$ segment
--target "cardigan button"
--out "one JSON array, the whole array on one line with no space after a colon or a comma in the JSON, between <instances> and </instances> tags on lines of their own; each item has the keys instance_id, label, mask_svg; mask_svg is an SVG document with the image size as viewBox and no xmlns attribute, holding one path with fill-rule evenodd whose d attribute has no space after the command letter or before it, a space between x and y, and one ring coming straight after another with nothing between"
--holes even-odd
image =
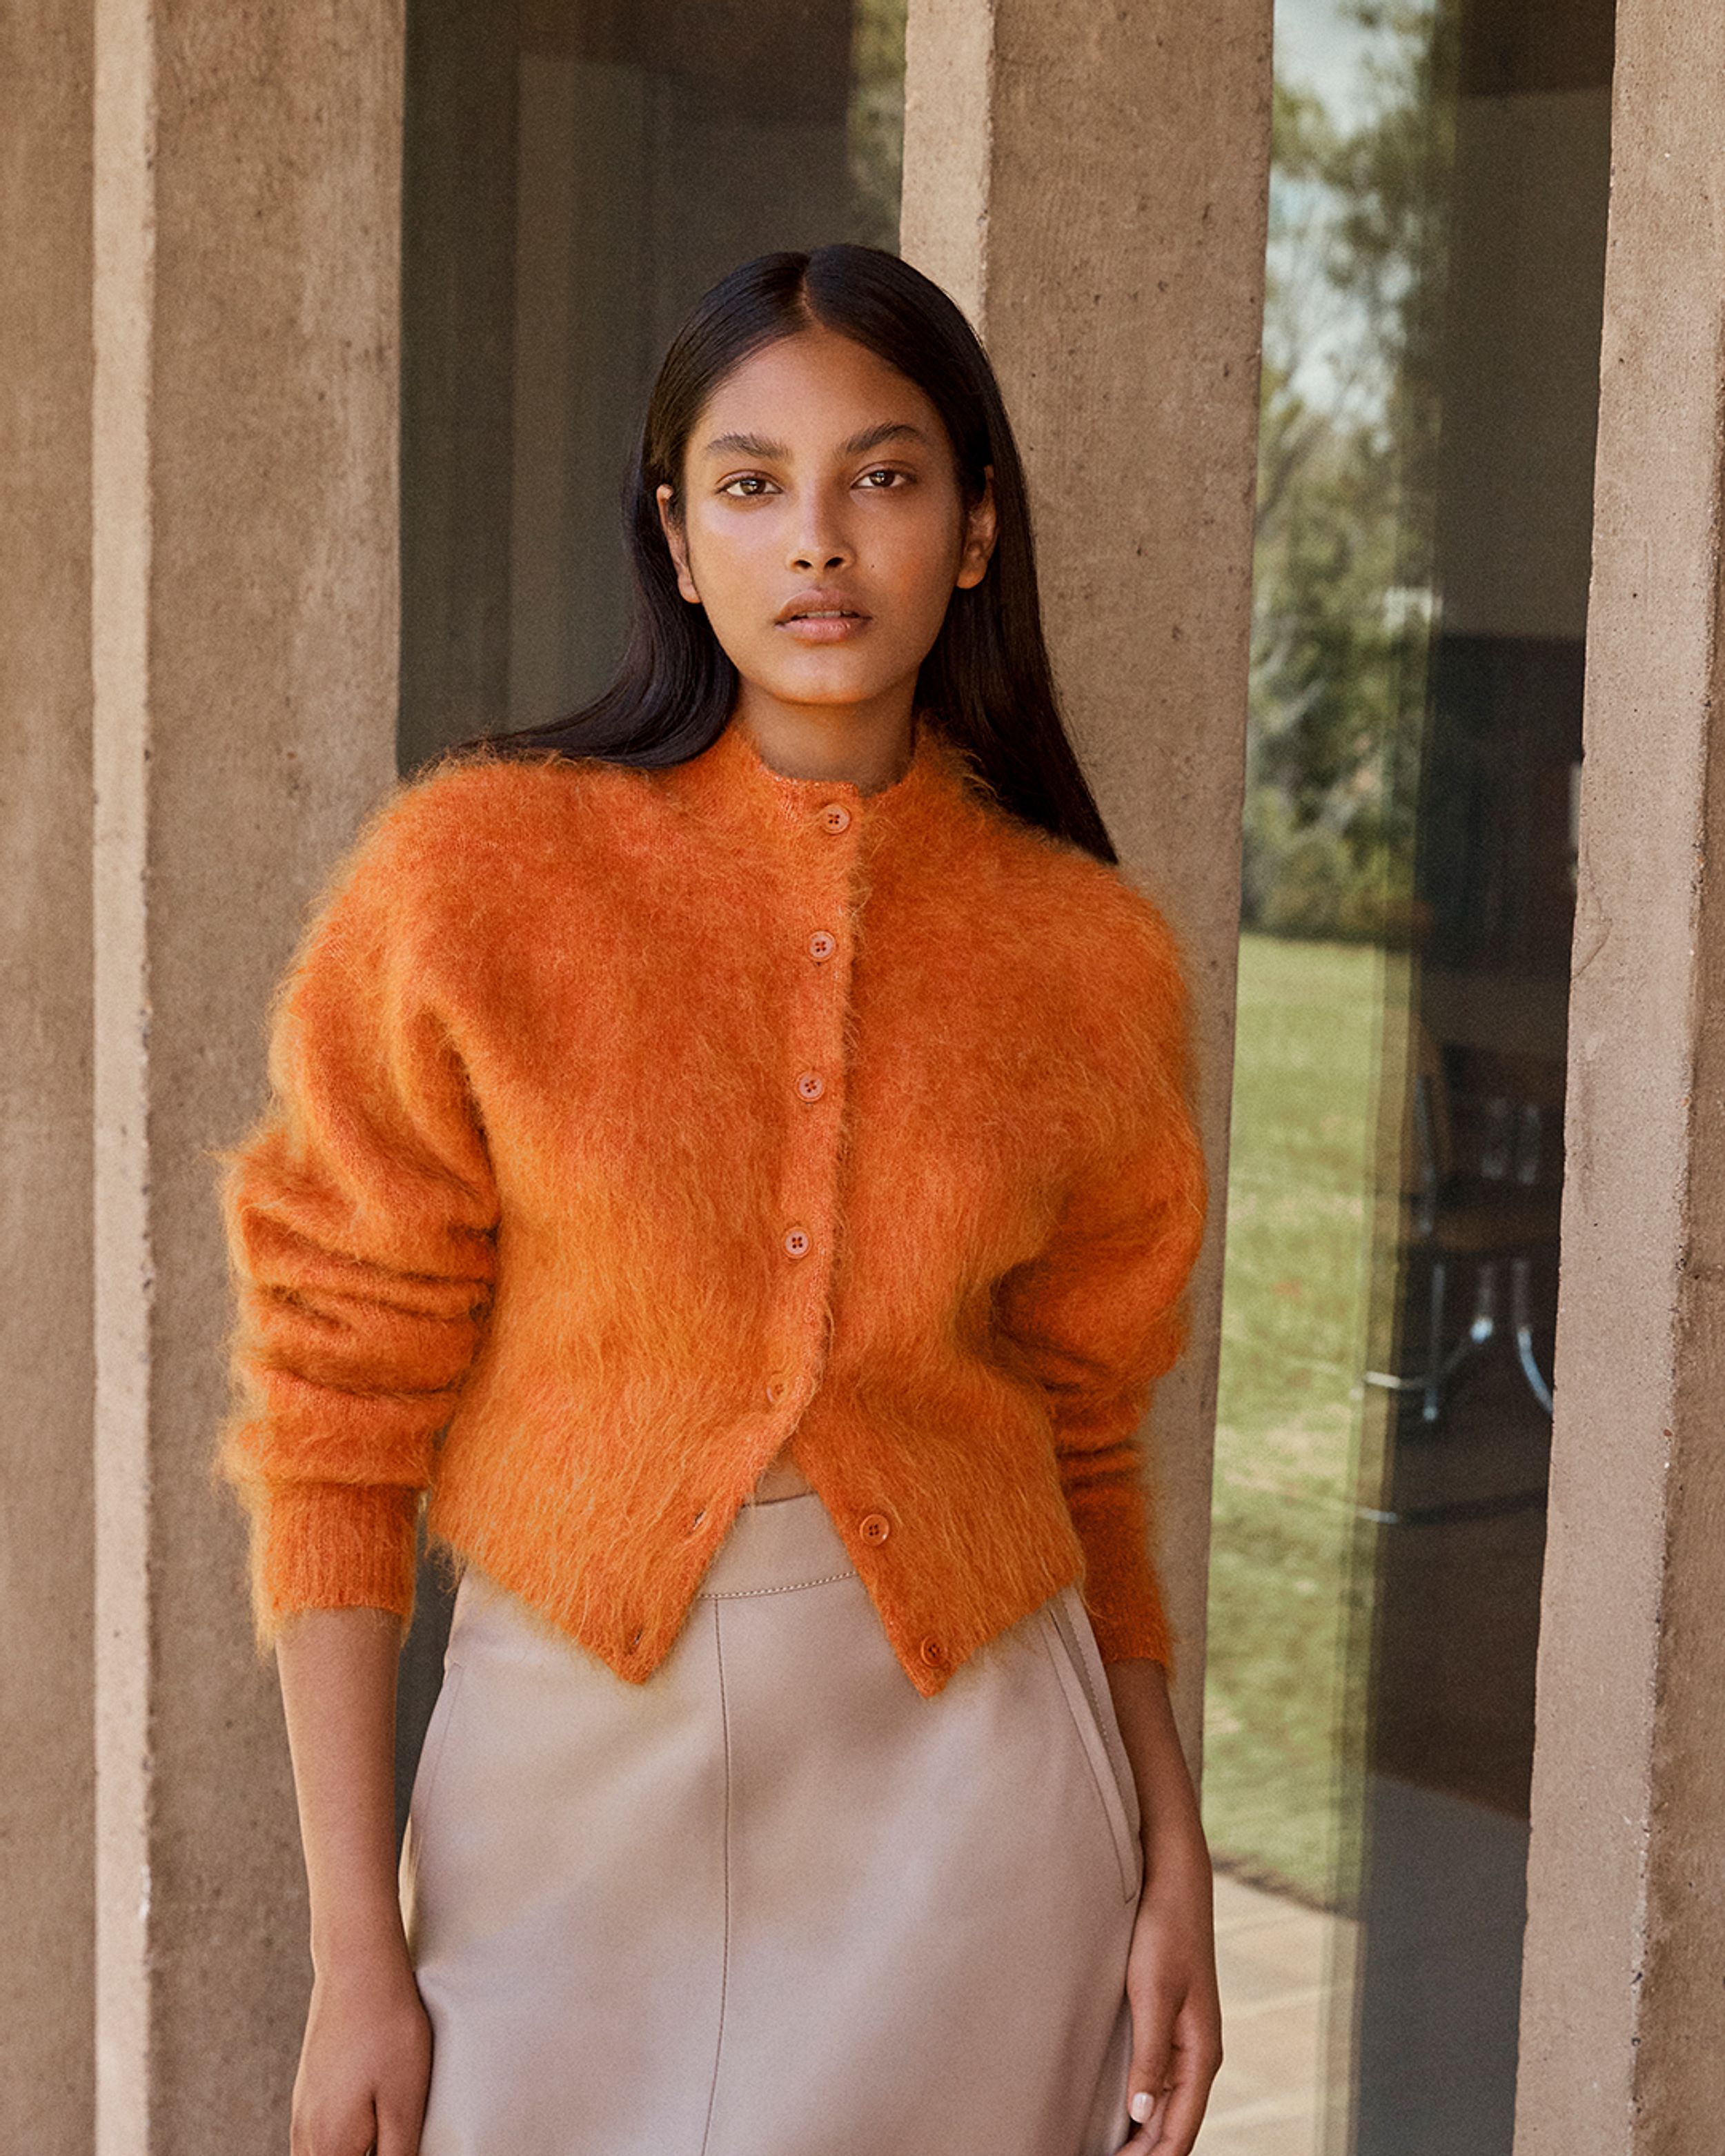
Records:
<instances>
[{"instance_id":1,"label":"cardigan button","mask_svg":"<svg viewBox=\"0 0 1725 2156\"><path fill-rule=\"evenodd\" d=\"M786 1232L783 1238L783 1248L793 1259L800 1259L808 1254L812 1246L812 1240L806 1229L795 1225Z\"/></svg>"},{"instance_id":2,"label":"cardigan button","mask_svg":"<svg viewBox=\"0 0 1725 2156\"><path fill-rule=\"evenodd\" d=\"M921 1657L924 1663L932 1667L942 1666L947 1660L947 1653L942 1643L936 1638L929 1637L922 1641L920 1650Z\"/></svg>"},{"instance_id":3,"label":"cardigan button","mask_svg":"<svg viewBox=\"0 0 1725 2156\"><path fill-rule=\"evenodd\" d=\"M782 1374L776 1374L768 1379L765 1388L765 1394L768 1404L775 1406L780 1404L786 1396L788 1388L787 1381Z\"/></svg>"},{"instance_id":4,"label":"cardigan button","mask_svg":"<svg viewBox=\"0 0 1725 2156\"><path fill-rule=\"evenodd\" d=\"M796 1090L800 1098L806 1102L814 1102L821 1097L824 1091L824 1081L817 1072L806 1071L799 1075L796 1082Z\"/></svg>"},{"instance_id":5,"label":"cardigan button","mask_svg":"<svg viewBox=\"0 0 1725 2156\"><path fill-rule=\"evenodd\" d=\"M878 1545L888 1539L891 1531L890 1522L886 1517L878 1513L871 1513L864 1517L859 1523L859 1532L863 1540L871 1544Z\"/></svg>"},{"instance_id":6,"label":"cardigan button","mask_svg":"<svg viewBox=\"0 0 1725 2156\"><path fill-rule=\"evenodd\" d=\"M843 833L848 827L851 820L850 812L840 803L830 803L821 809L819 819L823 829L833 834Z\"/></svg>"},{"instance_id":7,"label":"cardigan button","mask_svg":"<svg viewBox=\"0 0 1725 2156\"><path fill-rule=\"evenodd\" d=\"M808 947L810 955L816 962L823 962L832 956L836 948L836 938L829 932L818 932L809 937Z\"/></svg>"}]
</instances>

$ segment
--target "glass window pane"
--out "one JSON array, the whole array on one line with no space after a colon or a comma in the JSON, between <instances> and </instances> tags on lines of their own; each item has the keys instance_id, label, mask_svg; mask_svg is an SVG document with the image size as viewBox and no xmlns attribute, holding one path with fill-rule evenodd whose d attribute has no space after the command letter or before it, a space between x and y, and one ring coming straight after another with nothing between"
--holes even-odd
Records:
<instances>
[{"instance_id":1,"label":"glass window pane","mask_svg":"<svg viewBox=\"0 0 1725 2156\"><path fill-rule=\"evenodd\" d=\"M1557 1256L1564 1046L1609 129L1609 0L1279 0L1239 1033L1211 1604L1206 1808L1219 1856L1230 2057L1204 2142L1207 2151L1416 2156L1510 2151Z\"/></svg>"}]
</instances>

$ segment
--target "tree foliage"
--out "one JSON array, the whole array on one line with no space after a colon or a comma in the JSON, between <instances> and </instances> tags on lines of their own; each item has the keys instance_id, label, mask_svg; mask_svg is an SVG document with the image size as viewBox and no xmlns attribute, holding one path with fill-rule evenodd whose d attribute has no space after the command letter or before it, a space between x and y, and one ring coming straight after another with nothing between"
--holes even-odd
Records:
<instances>
[{"instance_id":1,"label":"tree foliage","mask_svg":"<svg viewBox=\"0 0 1725 2156\"><path fill-rule=\"evenodd\" d=\"M1425 703L1425 655L1432 618L1431 503L1439 417L1438 366L1453 126L1453 17L1446 7L1406 0L1358 0L1348 12L1373 41L1364 117L1343 129L1312 92L1277 82L1260 424L1245 844L1245 916L1250 924L1293 934L1391 937L1407 928L1411 908L1413 777Z\"/></svg>"}]
</instances>

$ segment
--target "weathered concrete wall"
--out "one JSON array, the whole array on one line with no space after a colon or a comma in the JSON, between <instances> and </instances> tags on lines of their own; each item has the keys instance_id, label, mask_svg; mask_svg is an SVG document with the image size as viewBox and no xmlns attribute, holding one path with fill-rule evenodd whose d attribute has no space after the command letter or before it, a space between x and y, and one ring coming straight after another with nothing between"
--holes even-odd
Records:
<instances>
[{"instance_id":1,"label":"weathered concrete wall","mask_svg":"<svg viewBox=\"0 0 1725 2156\"><path fill-rule=\"evenodd\" d=\"M1620 7L1577 926L1573 988L1558 1402L1540 1668L1517 2150L1520 2156L1567 2156L1577 2148L1703 2156L1718 2147L1725 2103L1725 738L1722 738L1721 535L1725 373L1725 17L1717 9L1624 0Z\"/></svg>"},{"instance_id":2,"label":"weathered concrete wall","mask_svg":"<svg viewBox=\"0 0 1725 2156\"><path fill-rule=\"evenodd\" d=\"M0 18L0 1608L5 1614L0 1693L0 1900L6 1912L6 1950L0 1960L0 2148L84 2156L90 2143L92 2105L90 1805L90 1011L89 551L90 11L74 0L36 0Z\"/></svg>"},{"instance_id":3,"label":"weathered concrete wall","mask_svg":"<svg viewBox=\"0 0 1725 2156\"><path fill-rule=\"evenodd\" d=\"M999 372L1030 474L1050 642L1068 716L1123 858L1163 904L1183 940L1194 996L1203 1121L1214 1188L1209 1235L1194 1285L1193 1342L1155 1406L1162 1558L1183 1650L1178 1689L1182 1722L1195 1758L1199 1717L1234 1012L1271 81L1271 0L1155 0L1115 9L1068 0L911 0L908 42L903 252L959 298L981 330Z\"/></svg>"},{"instance_id":4,"label":"weathered concrete wall","mask_svg":"<svg viewBox=\"0 0 1725 2156\"><path fill-rule=\"evenodd\" d=\"M182 2156L280 2145L307 1979L299 1862L275 1690L248 1640L239 1522L208 1478L227 1304L208 1151L239 1132L259 1101L264 1010L308 898L391 773L394 717L400 4L259 11L221 0L100 0L83 17L39 0L0 74L8 310L0 326L10 514L0 548L0 670L8 915L0 1004L9 1043L5 1091L9 1416L0 1444L8 1638L1 1824L13 1939L0 2039L0 2127L8 2147ZM1268 48L1268 6L1240 0L1237 18L1091 24L1081 10L1015 3L999 17L949 5L939 15L988 64L969 111L996 244L971 269L1040 486L1055 649L1111 822L1184 932L1199 991L1213 1160L1223 1163ZM1200 1634L1214 1265L1183 1388L1168 1389L1170 1571L1188 1639ZM1175 107L1195 95L1209 131L1202 146ZM1204 755L1185 714L1215 714ZM1055 475L1069 457L1090 493Z\"/></svg>"},{"instance_id":5,"label":"weathered concrete wall","mask_svg":"<svg viewBox=\"0 0 1725 2156\"><path fill-rule=\"evenodd\" d=\"M209 1148L235 1137L260 1104L264 1013L310 896L393 772L397 622L395 481L401 26L396 0L260 10L224 0L100 0L96 10L95 509L97 1540L98 2151L194 2156L285 2147L287 2102L308 1984L302 1889L279 1701L250 1642L239 1519L209 1480L210 1445L226 1393L220 1349L228 1305Z\"/></svg>"}]
</instances>

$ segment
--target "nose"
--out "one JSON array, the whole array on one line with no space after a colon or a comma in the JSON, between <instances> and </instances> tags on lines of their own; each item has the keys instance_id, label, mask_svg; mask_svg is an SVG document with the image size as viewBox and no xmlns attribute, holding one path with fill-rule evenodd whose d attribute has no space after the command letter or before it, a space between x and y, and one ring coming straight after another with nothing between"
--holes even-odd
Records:
<instances>
[{"instance_id":1,"label":"nose","mask_svg":"<svg viewBox=\"0 0 1725 2156\"><path fill-rule=\"evenodd\" d=\"M803 497L800 514L793 527L788 557L788 566L798 572L820 575L844 567L852 560L852 553L834 506L822 489L811 489Z\"/></svg>"}]
</instances>

